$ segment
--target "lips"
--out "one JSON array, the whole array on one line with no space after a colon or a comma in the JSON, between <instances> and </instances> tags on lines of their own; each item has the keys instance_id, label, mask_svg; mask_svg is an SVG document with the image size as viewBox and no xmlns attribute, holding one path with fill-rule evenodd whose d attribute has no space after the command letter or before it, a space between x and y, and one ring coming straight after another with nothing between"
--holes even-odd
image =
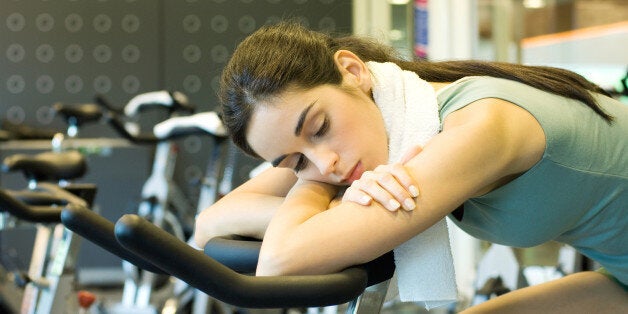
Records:
<instances>
[{"instance_id":1,"label":"lips","mask_svg":"<svg viewBox=\"0 0 628 314\"><path fill-rule=\"evenodd\" d=\"M364 167L362 163L358 162L354 168L351 171L344 181L349 185L360 178L364 171Z\"/></svg>"}]
</instances>

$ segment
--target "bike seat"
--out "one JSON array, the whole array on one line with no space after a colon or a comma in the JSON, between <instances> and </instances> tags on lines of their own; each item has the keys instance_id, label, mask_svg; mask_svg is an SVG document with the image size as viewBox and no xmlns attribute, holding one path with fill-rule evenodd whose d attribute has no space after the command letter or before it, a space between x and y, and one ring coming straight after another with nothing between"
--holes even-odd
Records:
<instances>
[{"instance_id":1,"label":"bike seat","mask_svg":"<svg viewBox=\"0 0 628 314\"><path fill-rule=\"evenodd\" d=\"M0 136L1 140L17 140L21 139L28 140L34 140L39 139L50 140L59 131L51 129L46 129L39 127L34 127L22 124L15 124L5 120L1 120L0 125L2 128L0 131Z\"/></svg>"},{"instance_id":2,"label":"bike seat","mask_svg":"<svg viewBox=\"0 0 628 314\"><path fill-rule=\"evenodd\" d=\"M140 111L147 107L154 106L163 106L168 108L172 112L179 112L181 111L191 113L195 112L195 106L189 103L187 96L184 94L176 91L171 93L165 90L163 91L159 91L149 92L137 95L130 100L124 108L124 114L128 117L133 117Z\"/></svg>"},{"instance_id":3,"label":"bike seat","mask_svg":"<svg viewBox=\"0 0 628 314\"><path fill-rule=\"evenodd\" d=\"M81 125L84 123L98 121L103 115L101 110L99 106L91 103L75 105L67 105L60 103L56 103L53 107L56 111L58 113L62 115L66 121L73 123L71 124Z\"/></svg>"},{"instance_id":4,"label":"bike seat","mask_svg":"<svg viewBox=\"0 0 628 314\"><path fill-rule=\"evenodd\" d=\"M60 153L52 152L46 152L35 155L18 154L6 157L3 161L2 168L3 172L22 171L28 180L47 181L54 181L75 179L84 175L87 169L85 158L82 154L76 151L69 151Z\"/></svg>"},{"instance_id":5,"label":"bike seat","mask_svg":"<svg viewBox=\"0 0 628 314\"><path fill-rule=\"evenodd\" d=\"M195 114L190 116L174 117L159 123L153 128L153 132L156 137L162 140L167 140L182 136L197 135L209 135L218 138L227 138L227 132L221 120L216 112L210 112L212 111Z\"/></svg>"},{"instance_id":6,"label":"bike seat","mask_svg":"<svg viewBox=\"0 0 628 314\"><path fill-rule=\"evenodd\" d=\"M11 133L5 130L0 130L0 141L7 141L11 139L12 138Z\"/></svg>"}]
</instances>

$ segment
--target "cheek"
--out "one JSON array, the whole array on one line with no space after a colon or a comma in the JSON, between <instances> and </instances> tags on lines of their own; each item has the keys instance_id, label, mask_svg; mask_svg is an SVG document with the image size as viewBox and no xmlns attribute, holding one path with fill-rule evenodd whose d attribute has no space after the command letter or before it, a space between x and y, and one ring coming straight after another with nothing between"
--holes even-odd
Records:
<instances>
[{"instance_id":1,"label":"cheek","mask_svg":"<svg viewBox=\"0 0 628 314\"><path fill-rule=\"evenodd\" d=\"M384 129L378 129L375 125L371 125L362 130L362 134L360 141L361 144L360 149L365 159L367 159L370 167L374 168L379 165L388 163L388 143L386 132Z\"/></svg>"},{"instance_id":2,"label":"cheek","mask_svg":"<svg viewBox=\"0 0 628 314\"><path fill-rule=\"evenodd\" d=\"M359 160L370 170L374 169L376 166L387 163L387 146L384 134L382 139L382 134L375 132L367 125L363 125L351 130L351 136L344 137L342 141L337 144L342 155L347 162L353 162Z\"/></svg>"}]
</instances>

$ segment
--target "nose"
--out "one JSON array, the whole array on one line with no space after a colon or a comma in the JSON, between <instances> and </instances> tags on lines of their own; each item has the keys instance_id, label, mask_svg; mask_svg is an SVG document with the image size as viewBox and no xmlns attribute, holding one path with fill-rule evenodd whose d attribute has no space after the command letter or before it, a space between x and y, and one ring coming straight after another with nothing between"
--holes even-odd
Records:
<instances>
[{"instance_id":1,"label":"nose","mask_svg":"<svg viewBox=\"0 0 628 314\"><path fill-rule=\"evenodd\" d=\"M334 173L335 169L337 163L339 158L337 153L327 148L316 148L312 153L310 159L319 171L323 176L327 176Z\"/></svg>"}]
</instances>

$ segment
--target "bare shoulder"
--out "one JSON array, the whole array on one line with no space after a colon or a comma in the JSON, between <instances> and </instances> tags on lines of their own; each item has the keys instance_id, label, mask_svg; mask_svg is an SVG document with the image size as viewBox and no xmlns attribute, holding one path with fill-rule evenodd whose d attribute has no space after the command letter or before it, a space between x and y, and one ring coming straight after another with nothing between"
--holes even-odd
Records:
<instances>
[{"instance_id":1,"label":"bare shoulder","mask_svg":"<svg viewBox=\"0 0 628 314\"><path fill-rule=\"evenodd\" d=\"M459 110L452 113L445 118L443 126L444 132L464 126L473 129L479 129L499 137L504 152L512 153L513 166L518 173L527 170L540 160L545 150L545 135L541 126L534 116L529 112L521 107L508 101L496 98L485 98L476 101Z\"/></svg>"}]
</instances>

